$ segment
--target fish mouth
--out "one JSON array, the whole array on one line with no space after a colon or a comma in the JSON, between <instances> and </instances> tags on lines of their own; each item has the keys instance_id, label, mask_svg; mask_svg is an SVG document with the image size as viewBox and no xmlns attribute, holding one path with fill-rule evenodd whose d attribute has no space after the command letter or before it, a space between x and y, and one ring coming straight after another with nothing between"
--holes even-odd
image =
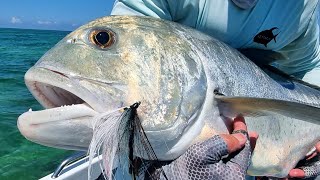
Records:
<instances>
[{"instance_id":1,"label":"fish mouth","mask_svg":"<svg viewBox=\"0 0 320 180\"><path fill-rule=\"evenodd\" d=\"M82 150L86 151L90 143L93 134L92 125L93 118L102 112L106 112L105 108L101 106L101 102L91 93L77 83L75 83L66 75L57 71L44 68L34 67L25 74L25 80L27 87L40 104L45 107L45 110L35 111L30 110L19 116L17 124L18 128L23 136L32 141L47 146L72 150ZM116 109L114 106L110 108Z\"/></svg>"},{"instance_id":2,"label":"fish mouth","mask_svg":"<svg viewBox=\"0 0 320 180\"><path fill-rule=\"evenodd\" d=\"M59 87L44 83L35 81L29 81L28 83L27 81L27 86L33 89L33 93L37 98L37 99L46 109L58 107L63 107L73 105L83 104L86 103L89 107L89 104L79 97L71 92ZM94 109L91 107L90 107L90 108Z\"/></svg>"},{"instance_id":3,"label":"fish mouth","mask_svg":"<svg viewBox=\"0 0 320 180\"><path fill-rule=\"evenodd\" d=\"M47 109L59 107L63 107L72 105L85 104L92 109L98 112L103 111L100 107L100 105L96 104L92 101L92 97L81 90L84 89L77 84L74 84L67 75L58 71L45 68L35 68L28 71L25 76L25 82L28 88L32 94L43 107ZM45 78L38 78L43 77Z\"/></svg>"}]
</instances>

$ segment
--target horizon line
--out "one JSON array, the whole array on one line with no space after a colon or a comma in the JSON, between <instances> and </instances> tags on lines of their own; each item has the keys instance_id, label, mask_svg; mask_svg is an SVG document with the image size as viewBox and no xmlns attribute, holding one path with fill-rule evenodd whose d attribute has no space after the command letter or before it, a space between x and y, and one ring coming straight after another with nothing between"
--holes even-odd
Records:
<instances>
[{"instance_id":1,"label":"horizon line","mask_svg":"<svg viewBox=\"0 0 320 180\"><path fill-rule=\"evenodd\" d=\"M56 29L41 29L31 28L17 27L10 27L0 26L0 29L14 29L29 30L35 30L50 31L56 31L71 32L75 30L74 28L74 30L70 30Z\"/></svg>"}]
</instances>

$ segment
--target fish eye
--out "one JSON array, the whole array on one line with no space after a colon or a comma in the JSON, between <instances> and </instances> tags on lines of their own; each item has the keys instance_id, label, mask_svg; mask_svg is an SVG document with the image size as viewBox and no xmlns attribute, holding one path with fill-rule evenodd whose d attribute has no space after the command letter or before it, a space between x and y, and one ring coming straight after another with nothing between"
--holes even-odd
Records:
<instances>
[{"instance_id":1,"label":"fish eye","mask_svg":"<svg viewBox=\"0 0 320 180\"><path fill-rule=\"evenodd\" d=\"M102 49L104 49L108 48L114 44L115 40L115 33L110 30L95 30L90 33L90 38L91 42L97 46Z\"/></svg>"}]
</instances>

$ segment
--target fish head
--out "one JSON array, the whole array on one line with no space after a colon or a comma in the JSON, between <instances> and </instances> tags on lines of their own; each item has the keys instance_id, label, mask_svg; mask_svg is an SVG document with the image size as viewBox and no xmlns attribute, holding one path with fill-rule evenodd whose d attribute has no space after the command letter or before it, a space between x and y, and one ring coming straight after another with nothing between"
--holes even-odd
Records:
<instances>
[{"instance_id":1,"label":"fish head","mask_svg":"<svg viewBox=\"0 0 320 180\"><path fill-rule=\"evenodd\" d=\"M115 112L140 100L141 104L137 111L144 129L150 136L159 135L167 141L175 139L182 135L183 131L193 122L200 113L206 95L206 79L200 57L183 34L181 27L161 20L145 17L110 16L98 19L82 26L68 35L50 50L26 73L25 78L26 85L33 95L46 110L36 112L32 111L22 114L18 120L18 127L22 134L30 140L45 145L60 148L68 149L87 150L92 136L92 120L101 113L110 112Z\"/></svg>"}]
</instances>

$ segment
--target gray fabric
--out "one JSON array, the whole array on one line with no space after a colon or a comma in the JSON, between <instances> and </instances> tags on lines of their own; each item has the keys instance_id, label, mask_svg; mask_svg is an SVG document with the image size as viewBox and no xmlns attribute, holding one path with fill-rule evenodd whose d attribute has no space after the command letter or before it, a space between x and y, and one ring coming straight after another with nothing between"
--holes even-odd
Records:
<instances>
[{"instance_id":1,"label":"gray fabric","mask_svg":"<svg viewBox=\"0 0 320 180\"><path fill-rule=\"evenodd\" d=\"M157 176L161 179L165 179L186 180L190 179L194 180L199 179L199 180L214 179L224 180L229 179L237 179L235 180L245 179L246 171L250 161L251 154L251 150L249 140L246 142L245 146L238 154L230 155L226 158L222 158L228 155L227 145L221 137L217 135L206 141L202 143L197 143L192 146L180 157L171 163L162 167L162 170L156 172ZM154 178L158 179L155 175Z\"/></svg>"},{"instance_id":2,"label":"gray fabric","mask_svg":"<svg viewBox=\"0 0 320 180\"><path fill-rule=\"evenodd\" d=\"M315 177L320 175L320 161L318 161L316 162L310 166L306 166L301 168L305 173L306 178Z\"/></svg>"}]
</instances>

